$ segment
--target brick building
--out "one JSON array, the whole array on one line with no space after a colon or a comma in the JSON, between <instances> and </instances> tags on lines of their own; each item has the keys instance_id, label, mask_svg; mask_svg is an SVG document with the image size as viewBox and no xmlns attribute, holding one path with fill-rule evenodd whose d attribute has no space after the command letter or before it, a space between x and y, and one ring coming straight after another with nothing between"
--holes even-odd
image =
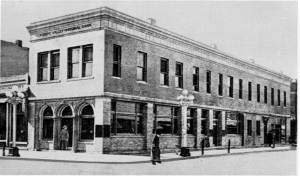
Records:
<instances>
[{"instance_id":1,"label":"brick building","mask_svg":"<svg viewBox=\"0 0 300 176\"><path fill-rule=\"evenodd\" d=\"M186 88L195 98L193 103L187 108L187 146L193 148L199 148L201 139L208 139L209 146L224 146L230 138L231 144L238 146L255 146L265 145L265 135L273 129L276 133L276 141L280 143L285 142L290 133L290 86L291 78L253 63L247 62L211 47L156 26L154 20L147 22L109 8L105 7L31 23L27 28L31 36L29 74L31 79L30 86L33 96L29 98L28 117L28 148L59 149L59 132L63 125L68 125L71 136L69 144L73 151L119 152L138 152L150 150L152 144L153 134L159 130L161 134L161 149L166 150L173 150L183 139L181 134L183 110L176 98Z\"/></svg>"},{"instance_id":2,"label":"brick building","mask_svg":"<svg viewBox=\"0 0 300 176\"><path fill-rule=\"evenodd\" d=\"M291 83L290 102L291 114L292 119L291 122L291 131L290 142L296 142L297 140L297 80Z\"/></svg>"},{"instance_id":3,"label":"brick building","mask_svg":"<svg viewBox=\"0 0 300 176\"><path fill-rule=\"evenodd\" d=\"M0 142L9 143L9 141L12 141L12 127L13 121L8 119L12 119L12 105L6 100L8 100L5 94L6 92L11 91L12 87L15 86L22 88L29 83L28 70L28 62L29 48L22 46L22 41L18 39L15 43L1 40L0 76ZM27 147L27 136L28 138L27 129L27 101L25 98L23 103L18 104L17 108L16 131L16 140L17 144Z\"/></svg>"}]
</instances>

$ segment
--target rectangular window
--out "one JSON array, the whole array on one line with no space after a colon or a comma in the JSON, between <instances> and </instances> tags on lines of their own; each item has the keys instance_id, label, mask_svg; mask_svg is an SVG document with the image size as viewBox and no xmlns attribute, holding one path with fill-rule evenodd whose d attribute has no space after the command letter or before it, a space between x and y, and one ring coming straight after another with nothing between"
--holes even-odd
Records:
<instances>
[{"instance_id":1,"label":"rectangular window","mask_svg":"<svg viewBox=\"0 0 300 176\"><path fill-rule=\"evenodd\" d=\"M274 88L271 88L271 105L274 105Z\"/></svg>"},{"instance_id":2,"label":"rectangular window","mask_svg":"<svg viewBox=\"0 0 300 176\"><path fill-rule=\"evenodd\" d=\"M209 114L209 110L203 109L202 109L201 124L201 134L207 135L208 133L208 128Z\"/></svg>"},{"instance_id":3,"label":"rectangular window","mask_svg":"<svg viewBox=\"0 0 300 176\"><path fill-rule=\"evenodd\" d=\"M161 69L160 78L160 83L161 85L165 85L168 86L169 84L169 63L168 59L162 58L161 59L161 66L160 71Z\"/></svg>"},{"instance_id":4,"label":"rectangular window","mask_svg":"<svg viewBox=\"0 0 300 176\"><path fill-rule=\"evenodd\" d=\"M193 81L194 91L199 91L199 68L197 67L193 67Z\"/></svg>"},{"instance_id":5,"label":"rectangular window","mask_svg":"<svg viewBox=\"0 0 300 176\"><path fill-rule=\"evenodd\" d=\"M228 80L229 90L228 88L229 92L228 93L229 97L233 97L233 77L232 76L228 76Z\"/></svg>"},{"instance_id":6,"label":"rectangular window","mask_svg":"<svg viewBox=\"0 0 300 176\"><path fill-rule=\"evenodd\" d=\"M48 65L49 61L48 56L48 52L44 52L42 53L38 53L38 81L48 81L48 71L49 63Z\"/></svg>"},{"instance_id":7,"label":"rectangular window","mask_svg":"<svg viewBox=\"0 0 300 176\"><path fill-rule=\"evenodd\" d=\"M264 86L264 103L267 104L267 86Z\"/></svg>"},{"instance_id":8,"label":"rectangular window","mask_svg":"<svg viewBox=\"0 0 300 176\"><path fill-rule=\"evenodd\" d=\"M137 80L140 81L145 81L146 83L147 79L147 54L142 52L138 52L137 63Z\"/></svg>"},{"instance_id":9,"label":"rectangular window","mask_svg":"<svg viewBox=\"0 0 300 176\"><path fill-rule=\"evenodd\" d=\"M241 79L239 79L239 99L242 99L243 97L243 80Z\"/></svg>"},{"instance_id":10,"label":"rectangular window","mask_svg":"<svg viewBox=\"0 0 300 176\"><path fill-rule=\"evenodd\" d=\"M206 89L207 93L211 93L211 71L206 71Z\"/></svg>"},{"instance_id":11,"label":"rectangular window","mask_svg":"<svg viewBox=\"0 0 300 176\"><path fill-rule=\"evenodd\" d=\"M257 102L260 102L260 84L257 84Z\"/></svg>"},{"instance_id":12,"label":"rectangular window","mask_svg":"<svg viewBox=\"0 0 300 176\"><path fill-rule=\"evenodd\" d=\"M261 135L260 122L261 121L256 121L256 135L259 136Z\"/></svg>"},{"instance_id":13,"label":"rectangular window","mask_svg":"<svg viewBox=\"0 0 300 176\"><path fill-rule=\"evenodd\" d=\"M111 122L111 133L115 135L118 134L126 133L131 134L143 134L143 121L145 116L146 108L146 104L141 103L137 103L118 101L112 100L111 103L111 111L112 115Z\"/></svg>"},{"instance_id":14,"label":"rectangular window","mask_svg":"<svg viewBox=\"0 0 300 176\"><path fill-rule=\"evenodd\" d=\"M117 77L121 77L121 46L117 45L113 45L113 71L112 76Z\"/></svg>"},{"instance_id":15,"label":"rectangular window","mask_svg":"<svg viewBox=\"0 0 300 176\"><path fill-rule=\"evenodd\" d=\"M279 98L281 98L280 94L280 90L278 88L277 92L277 96L278 104L276 105L280 106L280 103L281 99Z\"/></svg>"},{"instance_id":16,"label":"rectangular window","mask_svg":"<svg viewBox=\"0 0 300 176\"><path fill-rule=\"evenodd\" d=\"M183 88L183 64L179 62L176 62L176 66L175 79L175 87L179 88Z\"/></svg>"},{"instance_id":17,"label":"rectangular window","mask_svg":"<svg viewBox=\"0 0 300 176\"><path fill-rule=\"evenodd\" d=\"M179 129L180 112L180 107L176 107L160 106L155 106L155 124L154 122L155 130L153 131L158 131L163 134L169 134L178 135Z\"/></svg>"},{"instance_id":18,"label":"rectangular window","mask_svg":"<svg viewBox=\"0 0 300 176\"><path fill-rule=\"evenodd\" d=\"M80 57L80 47L75 47L73 48L69 48L68 53L68 78L77 78L79 77L79 73Z\"/></svg>"},{"instance_id":19,"label":"rectangular window","mask_svg":"<svg viewBox=\"0 0 300 176\"><path fill-rule=\"evenodd\" d=\"M248 100L251 101L252 99L252 83L250 82L248 82Z\"/></svg>"},{"instance_id":20,"label":"rectangular window","mask_svg":"<svg viewBox=\"0 0 300 176\"><path fill-rule=\"evenodd\" d=\"M194 125L196 117L196 110L198 109L194 108L188 108L187 111L187 134L195 134L194 129Z\"/></svg>"},{"instance_id":21,"label":"rectangular window","mask_svg":"<svg viewBox=\"0 0 300 176\"><path fill-rule=\"evenodd\" d=\"M59 78L59 69L60 65L59 62L60 58L60 54L59 51L53 51L51 52L50 53L50 80L58 80Z\"/></svg>"},{"instance_id":22,"label":"rectangular window","mask_svg":"<svg viewBox=\"0 0 300 176\"><path fill-rule=\"evenodd\" d=\"M221 97L223 94L223 74L220 74L219 72L219 82L218 89L218 93Z\"/></svg>"},{"instance_id":23,"label":"rectangular window","mask_svg":"<svg viewBox=\"0 0 300 176\"><path fill-rule=\"evenodd\" d=\"M238 134L238 121L236 113L232 112L226 112L226 124L227 134Z\"/></svg>"},{"instance_id":24,"label":"rectangular window","mask_svg":"<svg viewBox=\"0 0 300 176\"><path fill-rule=\"evenodd\" d=\"M252 136L252 120L247 120L247 134L248 136Z\"/></svg>"},{"instance_id":25,"label":"rectangular window","mask_svg":"<svg viewBox=\"0 0 300 176\"><path fill-rule=\"evenodd\" d=\"M286 108L286 91L284 91L284 105Z\"/></svg>"},{"instance_id":26,"label":"rectangular window","mask_svg":"<svg viewBox=\"0 0 300 176\"><path fill-rule=\"evenodd\" d=\"M93 45L86 45L84 46L83 47L83 53L82 70L82 77L87 77L92 76L93 68Z\"/></svg>"}]
</instances>

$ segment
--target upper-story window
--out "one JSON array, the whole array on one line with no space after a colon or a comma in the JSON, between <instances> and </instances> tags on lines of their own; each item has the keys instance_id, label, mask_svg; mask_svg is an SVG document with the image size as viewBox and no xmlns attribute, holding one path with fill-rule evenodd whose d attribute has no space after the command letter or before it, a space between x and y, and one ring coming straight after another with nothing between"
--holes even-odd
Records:
<instances>
[{"instance_id":1,"label":"upper-story window","mask_svg":"<svg viewBox=\"0 0 300 176\"><path fill-rule=\"evenodd\" d=\"M274 105L274 88L271 88L271 105Z\"/></svg>"},{"instance_id":2,"label":"upper-story window","mask_svg":"<svg viewBox=\"0 0 300 176\"><path fill-rule=\"evenodd\" d=\"M211 71L207 70L206 73L206 89L207 93L211 93Z\"/></svg>"},{"instance_id":3,"label":"upper-story window","mask_svg":"<svg viewBox=\"0 0 300 176\"><path fill-rule=\"evenodd\" d=\"M281 99L280 94L280 90L278 88L277 93L277 105L280 106L280 102L281 100L280 97Z\"/></svg>"},{"instance_id":4,"label":"upper-story window","mask_svg":"<svg viewBox=\"0 0 300 176\"><path fill-rule=\"evenodd\" d=\"M37 81L41 81L58 80L59 78L59 65L60 67L59 61L60 55L59 50L54 50L54 51L38 53L38 77Z\"/></svg>"},{"instance_id":5,"label":"upper-story window","mask_svg":"<svg viewBox=\"0 0 300 176\"><path fill-rule=\"evenodd\" d=\"M257 102L260 102L260 84L257 84Z\"/></svg>"},{"instance_id":6,"label":"upper-story window","mask_svg":"<svg viewBox=\"0 0 300 176\"><path fill-rule=\"evenodd\" d=\"M83 46L79 46L68 48L68 79L74 78L87 77L92 76L93 68L93 45L85 45Z\"/></svg>"},{"instance_id":7,"label":"upper-story window","mask_svg":"<svg viewBox=\"0 0 300 176\"><path fill-rule=\"evenodd\" d=\"M122 53L121 49L121 46L117 45L113 45L113 63L112 76L117 77L121 77L121 51Z\"/></svg>"},{"instance_id":8,"label":"upper-story window","mask_svg":"<svg viewBox=\"0 0 300 176\"><path fill-rule=\"evenodd\" d=\"M199 67L193 67L193 81L194 91L199 91Z\"/></svg>"},{"instance_id":9,"label":"upper-story window","mask_svg":"<svg viewBox=\"0 0 300 176\"><path fill-rule=\"evenodd\" d=\"M82 73L82 77L85 77L92 76L93 68L93 46L91 45L85 45L87 46L83 46L83 58Z\"/></svg>"},{"instance_id":10,"label":"upper-story window","mask_svg":"<svg viewBox=\"0 0 300 176\"><path fill-rule=\"evenodd\" d=\"M219 72L219 82L218 89L218 93L221 97L223 94L223 74L220 74Z\"/></svg>"},{"instance_id":11,"label":"upper-story window","mask_svg":"<svg viewBox=\"0 0 300 176\"><path fill-rule=\"evenodd\" d=\"M228 91L229 91L228 94L229 97L233 97L233 77L232 76L228 76L228 86L229 84Z\"/></svg>"},{"instance_id":12,"label":"upper-story window","mask_svg":"<svg viewBox=\"0 0 300 176\"><path fill-rule=\"evenodd\" d=\"M175 87L179 88L183 88L183 64L179 62L176 62L176 66L175 81Z\"/></svg>"},{"instance_id":13,"label":"upper-story window","mask_svg":"<svg viewBox=\"0 0 300 176\"><path fill-rule=\"evenodd\" d=\"M168 86L169 84L169 60L164 58L161 58L161 63L160 67L161 65L160 71L161 69L160 76L160 83L161 85L165 85Z\"/></svg>"},{"instance_id":14,"label":"upper-story window","mask_svg":"<svg viewBox=\"0 0 300 176\"><path fill-rule=\"evenodd\" d=\"M252 83L250 82L248 82L248 100L251 101L252 99Z\"/></svg>"},{"instance_id":15,"label":"upper-story window","mask_svg":"<svg viewBox=\"0 0 300 176\"><path fill-rule=\"evenodd\" d=\"M286 91L284 91L284 105L286 108Z\"/></svg>"},{"instance_id":16,"label":"upper-story window","mask_svg":"<svg viewBox=\"0 0 300 176\"><path fill-rule=\"evenodd\" d=\"M242 99L243 97L243 80L241 79L239 79L239 99Z\"/></svg>"},{"instance_id":17,"label":"upper-story window","mask_svg":"<svg viewBox=\"0 0 300 176\"><path fill-rule=\"evenodd\" d=\"M264 103L267 104L267 86L264 86Z\"/></svg>"},{"instance_id":18,"label":"upper-story window","mask_svg":"<svg viewBox=\"0 0 300 176\"><path fill-rule=\"evenodd\" d=\"M138 52L137 63L137 80L140 81L145 81L146 83L147 79L147 54L142 52Z\"/></svg>"}]
</instances>

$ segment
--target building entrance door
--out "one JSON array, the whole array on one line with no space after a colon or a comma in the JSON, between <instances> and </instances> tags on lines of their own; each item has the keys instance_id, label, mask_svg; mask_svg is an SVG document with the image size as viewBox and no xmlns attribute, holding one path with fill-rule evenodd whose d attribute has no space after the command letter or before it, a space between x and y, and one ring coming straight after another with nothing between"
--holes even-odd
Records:
<instances>
[{"instance_id":1,"label":"building entrance door","mask_svg":"<svg viewBox=\"0 0 300 176\"><path fill-rule=\"evenodd\" d=\"M61 121L61 130L63 126L66 125L68 130L69 136L68 147L72 147L73 133L73 118L62 118Z\"/></svg>"}]
</instances>

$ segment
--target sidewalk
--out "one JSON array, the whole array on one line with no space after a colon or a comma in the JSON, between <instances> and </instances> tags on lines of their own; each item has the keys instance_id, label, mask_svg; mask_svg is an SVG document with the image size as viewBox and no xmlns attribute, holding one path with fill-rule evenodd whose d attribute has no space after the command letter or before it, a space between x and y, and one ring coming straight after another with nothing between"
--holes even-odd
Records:
<instances>
[{"instance_id":1,"label":"sidewalk","mask_svg":"<svg viewBox=\"0 0 300 176\"><path fill-rule=\"evenodd\" d=\"M21 157L0 156L0 159L15 159L28 160L47 161L51 161L55 162L56 161L70 162L93 163L118 164L146 163L150 162L150 156L123 155L106 154L92 153L74 153L70 151L64 151L54 150L46 151L48 150L40 151L34 151L20 150ZM174 153L167 153L161 154L161 159L164 163L164 161L172 161L179 160L200 158L207 157L227 156L237 154L241 154L263 152L284 151L296 149L290 146L278 146L280 147L272 148L268 147L250 148L231 149L229 154L227 153L227 149L209 150L205 150L203 155L201 155L201 151L192 151L190 157L182 157ZM8 152L6 150L6 155Z\"/></svg>"}]
</instances>

